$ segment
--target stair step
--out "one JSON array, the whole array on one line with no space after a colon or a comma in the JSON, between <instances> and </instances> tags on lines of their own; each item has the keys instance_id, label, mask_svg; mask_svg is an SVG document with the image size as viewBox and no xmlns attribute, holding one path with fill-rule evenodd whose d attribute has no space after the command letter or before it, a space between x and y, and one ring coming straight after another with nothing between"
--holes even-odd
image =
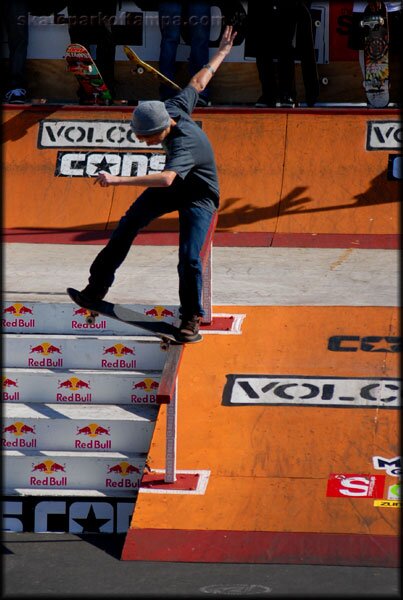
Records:
<instances>
[{"instance_id":1,"label":"stair step","mask_svg":"<svg viewBox=\"0 0 403 600\"><path fill-rule=\"evenodd\" d=\"M54 451L74 451L87 450L98 451L141 452L149 448L159 408L155 406L103 406L58 405L41 403L29 405L21 403L6 403L4 407L3 416L2 447L12 449L31 449Z\"/></svg>"},{"instance_id":2,"label":"stair step","mask_svg":"<svg viewBox=\"0 0 403 600\"><path fill-rule=\"evenodd\" d=\"M34 368L56 368L99 369L131 371L135 369L146 370L162 370L166 356L166 351L161 348L159 338L148 336L102 336L50 335L43 336L35 334L5 334L3 338L4 350L4 367Z\"/></svg>"},{"instance_id":3,"label":"stair step","mask_svg":"<svg viewBox=\"0 0 403 600\"><path fill-rule=\"evenodd\" d=\"M72 302L58 303L27 302L18 300L3 303L2 316L3 332L8 333L71 334L124 335L148 335L144 330L120 322L114 319L102 316L97 319L93 326L86 323L87 310L80 308ZM178 306L170 306L135 304L125 304L128 308L173 323L178 317Z\"/></svg>"},{"instance_id":4,"label":"stair step","mask_svg":"<svg viewBox=\"0 0 403 600\"><path fill-rule=\"evenodd\" d=\"M129 404L142 405L155 404L158 387L161 377L161 371L112 371L68 369L44 369L4 368L2 382L2 396L3 402L37 402L69 404Z\"/></svg>"},{"instance_id":5,"label":"stair step","mask_svg":"<svg viewBox=\"0 0 403 600\"><path fill-rule=\"evenodd\" d=\"M107 493L114 492L129 492L134 493L138 491L145 465L146 453L92 452L79 452L20 450L4 450L3 455L3 479L7 493L17 493L18 489L35 490L80 490L96 489Z\"/></svg>"}]
</instances>

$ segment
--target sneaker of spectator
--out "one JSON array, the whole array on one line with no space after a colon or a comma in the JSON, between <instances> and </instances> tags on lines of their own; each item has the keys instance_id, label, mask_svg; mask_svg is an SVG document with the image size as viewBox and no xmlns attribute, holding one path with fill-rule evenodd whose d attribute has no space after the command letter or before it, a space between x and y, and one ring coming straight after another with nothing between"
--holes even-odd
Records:
<instances>
[{"instance_id":1,"label":"sneaker of spectator","mask_svg":"<svg viewBox=\"0 0 403 600\"><path fill-rule=\"evenodd\" d=\"M26 97L27 91L23 88L15 88L10 90L5 94L4 99L6 103L17 104L24 104L26 101Z\"/></svg>"},{"instance_id":2,"label":"sneaker of spectator","mask_svg":"<svg viewBox=\"0 0 403 600\"><path fill-rule=\"evenodd\" d=\"M280 105L281 107L290 108L294 108L296 105L296 100L292 97L287 95L283 95L280 99Z\"/></svg>"},{"instance_id":3,"label":"sneaker of spectator","mask_svg":"<svg viewBox=\"0 0 403 600\"><path fill-rule=\"evenodd\" d=\"M263 95L262 94L255 104L256 109L257 108L271 108L276 107L276 101L272 99L268 98Z\"/></svg>"}]
</instances>

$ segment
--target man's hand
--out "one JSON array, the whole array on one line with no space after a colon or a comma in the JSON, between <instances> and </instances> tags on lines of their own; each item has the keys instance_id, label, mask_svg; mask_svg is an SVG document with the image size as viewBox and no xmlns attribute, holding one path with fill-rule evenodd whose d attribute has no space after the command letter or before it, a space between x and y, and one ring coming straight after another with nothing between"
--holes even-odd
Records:
<instances>
[{"instance_id":1,"label":"man's hand","mask_svg":"<svg viewBox=\"0 0 403 600\"><path fill-rule=\"evenodd\" d=\"M219 45L218 52L222 52L228 55L232 48L237 32L233 30L233 26L227 26L225 29Z\"/></svg>"},{"instance_id":2,"label":"man's hand","mask_svg":"<svg viewBox=\"0 0 403 600\"><path fill-rule=\"evenodd\" d=\"M113 185L117 183L119 179L119 177L101 171L94 182L94 184L98 183L102 187L108 187L109 185Z\"/></svg>"},{"instance_id":3,"label":"man's hand","mask_svg":"<svg viewBox=\"0 0 403 600\"><path fill-rule=\"evenodd\" d=\"M189 83L193 87L200 93L206 88L213 75L226 57L230 52L232 48L234 40L237 34L237 32L233 30L233 26L227 26L224 31L217 51L209 61L208 65L206 65L198 72L193 76Z\"/></svg>"}]
</instances>

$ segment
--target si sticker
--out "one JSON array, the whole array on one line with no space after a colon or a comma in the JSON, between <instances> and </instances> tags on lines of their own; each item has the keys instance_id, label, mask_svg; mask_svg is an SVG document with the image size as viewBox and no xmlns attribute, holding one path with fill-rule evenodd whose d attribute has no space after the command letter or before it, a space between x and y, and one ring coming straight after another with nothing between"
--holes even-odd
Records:
<instances>
[{"instance_id":1,"label":"si sticker","mask_svg":"<svg viewBox=\"0 0 403 600\"><path fill-rule=\"evenodd\" d=\"M383 498L386 477L383 475L359 474L331 474L328 479L326 496L331 497L346 497Z\"/></svg>"}]
</instances>

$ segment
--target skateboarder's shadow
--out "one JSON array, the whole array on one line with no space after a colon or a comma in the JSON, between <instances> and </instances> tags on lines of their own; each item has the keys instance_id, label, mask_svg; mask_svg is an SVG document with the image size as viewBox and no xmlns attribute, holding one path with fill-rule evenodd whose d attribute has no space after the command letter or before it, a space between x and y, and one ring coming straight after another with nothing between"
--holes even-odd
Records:
<instances>
[{"instance_id":1,"label":"skateboarder's shadow","mask_svg":"<svg viewBox=\"0 0 403 600\"><path fill-rule=\"evenodd\" d=\"M396 181L387 181L387 168L384 171L371 180L367 190L349 197L346 189L346 200L338 204L324 205L321 197L322 205L315 204L316 199L307 194L308 186L296 186L286 195L276 202L262 206L258 206L251 203L245 203L245 197L230 197L221 201L218 220L217 231L221 231L245 225L266 221L272 221L275 227L275 221L283 215L335 212L341 209L359 209L374 205L380 205L398 202L400 198L399 186ZM154 222L148 231L176 232L178 227L177 217L165 218L159 222ZM88 235L104 237L105 232L92 231L91 234L85 233L77 233L77 240L87 239ZM112 228L118 223L109 223L108 229Z\"/></svg>"},{"instance_id":2,"label":"skateboarder's shadow","mask_svg":"<svg viewBox=\"0 0 403 600\"><path fill-rule=\"evenodd\" d=\"M312 198L305 196L300 196L309 188L300 186L295 188L280 201L268 206L260 207L250 203L244 204L237 208L235 206L238 202L242 202L242 198L228 198L221 202L218 224L218 228L230 228L236 225L245 224L249 224L265 220L274 219L278 217L280 212L297 212L295 209L299 206L303 206L307 203L312 201Z\"/></svg>"},{"instance_id":3,"label":"skateboarder's shadow","mask_svg":"<svg viewBox=\"0 0 403 600\"><path fill-rule=\"evenodd\" d=\"M308 186L297 186L279 201L265 207L255 206L251 203L242 205L236 208L235 204L242 202L242 198L228 198L221 203L218 225L217 229L224 229L243 224L249 224L265 220L275 219L283 215L326 212L349 208L356 209L367 207L373 205L380 205L398 202L400 198L399 187L394 181L387 181L387 168L384 171L372 179L367 190L352 196L344 202L327 206L321 205L313 205L315 199L307 195Z\"/></svg>"}]
</instances>

